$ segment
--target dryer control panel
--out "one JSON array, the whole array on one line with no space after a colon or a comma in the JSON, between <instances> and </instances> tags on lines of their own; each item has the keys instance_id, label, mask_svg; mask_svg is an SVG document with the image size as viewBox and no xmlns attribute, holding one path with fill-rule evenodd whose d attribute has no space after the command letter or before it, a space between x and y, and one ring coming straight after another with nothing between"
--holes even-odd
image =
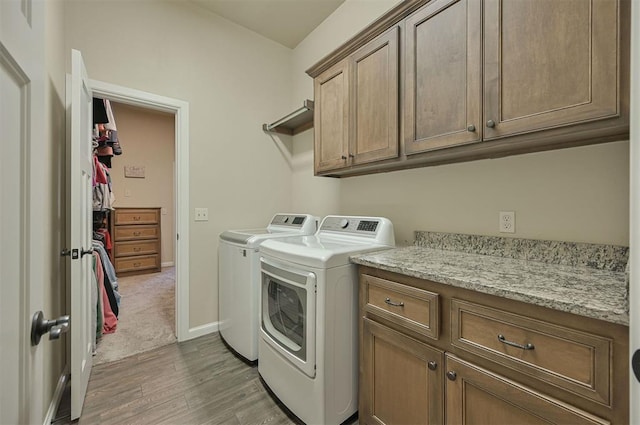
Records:
<instances>
[{"instance_id":1,"label":"dryer control panel","mask_svg":"<svg viewBox=\"0 0 640 425\"><path fill-rule=\"evenodd\" d=\"M393 235L393 226L389 220L383 217L360 217L346 216L330 215L325 217L317 234L339 234L351 237L359 237L369 240L373 239L381 243L393 245L395 241Z\"/></svg>"}]
</instances>

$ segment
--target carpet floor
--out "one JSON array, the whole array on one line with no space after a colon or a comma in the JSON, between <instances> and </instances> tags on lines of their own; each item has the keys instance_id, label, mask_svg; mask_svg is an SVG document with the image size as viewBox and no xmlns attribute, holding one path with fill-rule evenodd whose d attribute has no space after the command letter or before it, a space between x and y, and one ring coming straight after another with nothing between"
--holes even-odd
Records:
<instances>
[{"instance_id":1,"label":"carpet floor","mask_svg":"<svg viewBox=\"0 0 640 425\"><path fill-rule=\"evenodd\" d=\"M176 342L175 323L175 267L166 267L161 272L141 275L118 277L119 291L122 297L119 309L118 325L114 334L104 334L97 344L97 349L93 361L94 365L111 362Z\"/></svg>"}]
</instances>

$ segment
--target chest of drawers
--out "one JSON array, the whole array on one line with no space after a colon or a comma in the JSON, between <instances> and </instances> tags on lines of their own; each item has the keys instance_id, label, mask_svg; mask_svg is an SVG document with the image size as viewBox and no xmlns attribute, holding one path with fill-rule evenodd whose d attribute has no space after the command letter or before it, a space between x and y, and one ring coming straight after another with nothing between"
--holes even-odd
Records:
<instances>
[{"instance_id":1,"label":"chest of drawers","mask_svg":"<svg viewBox=\"0 0 640 425\"><path fill-rule=\"evenodd\" d=\"M161 219L160 208L117 208L114 212L113 217L114 265L116 272L119 276L124 275L158 272L161 270Z\"/></svg>"}]
</instances>

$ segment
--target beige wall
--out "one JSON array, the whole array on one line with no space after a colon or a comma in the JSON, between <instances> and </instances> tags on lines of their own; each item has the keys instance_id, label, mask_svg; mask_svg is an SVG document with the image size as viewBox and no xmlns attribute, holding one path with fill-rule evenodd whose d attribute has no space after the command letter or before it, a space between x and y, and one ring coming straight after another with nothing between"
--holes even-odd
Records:
<instances>
[{"instance_id":1,"label":"beige wall","mask_svg":"<svg viewBox=\"0 0 640 425\"><path fill-rule=\"evenodd\" d=\"M504 236L497 231L499 210L516 211L516 237L628 245L629 199L629 161L627 141L496 159L339 179L313 178L312 147L313 137L310 131L295 137L294 146L294 181L292 198L295 210L316 209L323 215L328 213L383 215L391 219L394 224L397 244L412 244L414 229ZM295 80L294 98L311 97L313 90L312 79L304 75L304 71L363 27L360 18L366 17L371 21L393 5L395 1L379 2L348 0L294 50L293 73Z\"/></svg>"},{"instance_id":2,"label":"beige wall","mask_svg":"<svg viewBox=\"0 0 640 425\"><path fill-rule=\"evenodd\" d=\"M67 260L57 255L65 245L66 226L65 184L65 144L66 136L65 99L64 24L63 4L61 0L46 1L45 10L45 112L44 123L46 130L46 138L41 142L42 170L45 198L41 201L44 206L41 212L46 232L42 234L42 241L49 255L44 257L43 296L43 311L46 318L55 318L66 314L68 295L66 290L67 284L65 265ZM67 361L68 334L56 341L49 341L46 337L40 345L43 351L44 367L43 383L44 387L43 412L47 411L55 389Z\"/></svg>"},{"instance_id":3,"label":"beige wall","mask_svg":"<svg viewBox=\"0 0 640 425\"><path fill-rule=\"evenodd\" d=\"M114 207L158 207L162 208L161 223L161 260L163 264L174 263L175 227L174 170L175 162L175 115L118 103L111 102L113 112L123 153L112 158L111 170L112 188L115 195ZM124 166L145 166L145 178L126 178L124 174Z\"/></svg>"},{"instance_id":4,"label":"beige wall","mask_svg":"<svg viewBox=\"0 0 640 425\"><path fill-rule=\"evenodd\" d=\"M82 50L90 78L188 101L190 106L190 276L190 328L217 321L217 258L218 234L227 229L263 226L274 212L292 210L323 215L334 213L387 215L395 224L398 244L411 243L413 229L496 234L498 210L516 210L517 236L628 244L628 155L626 142L505 158L343 179L313 178L312 156L313 136L309 130L293 138L291 164L260 125L280 117L298 107L304 98L313 98L313 82L303 71L394 5L394 0L348 0L293 51L185 2L148 1L126 2L65 0L65 56L69 70L70 48ZM193 222L194 207L209 207L209 222ZM107 23L105 31L96 30L95 22L103 17Z\"/></svg>"},{"instance_id":5,"label":"beige wall","mask_svg":"<svg viewBox=\"0 0 640 425\"><path fill-rule=\"evenodd\" d=\"M90 78L189 102L190 122L190 234L189 278L190 282L190 328L217 321L217 258L218 234L228 229L263 226L275 212L289 209L291 204L291 171L286 159L263 134L261 124L289 112L289 95L291 88L291 50L207 12L188 2L84 0L65 0L65 45L68 70L70 48L82 50ZM194 207L208 207L209 222L193 222Z\"/></svg>"}]
</instances>

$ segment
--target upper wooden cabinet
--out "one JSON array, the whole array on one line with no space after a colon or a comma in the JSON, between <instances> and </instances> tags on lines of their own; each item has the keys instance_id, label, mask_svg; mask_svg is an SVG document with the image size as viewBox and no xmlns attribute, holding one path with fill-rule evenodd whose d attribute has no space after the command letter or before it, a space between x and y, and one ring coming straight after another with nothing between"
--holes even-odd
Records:
<instances>
[{"instance_id":1,"label":"upper wooden cabinet","mask_svg":"<svg viewBox=\"0 0 640 425\"><path fill-rule=\"evenodd\" d=\"M435 0L408 18L405 24L406 31L404 109L404 137L406 153L409 154L476 142L481 140L481 41L481 2L474 0Z\"/></svg>"},{"instance_id":2,"label":"upper wooden cabinet","mask_svg":"<svg viewBox=\"0 0 640 425\"><path fill-rule=\"evenodd\" d=\"M512 1L484 0L484 138L489 139L616 117L621 115L621 89L620 72L621 61L619 39L619 3L611 0L588 1L580 0L544 0Z\"/></svg>"},{"instance_id":3,"label":"upper wooden cabinet","mask_svg":"<svg viewBox=\"0 0 640 425\"><path fill-rule=\"evenodd\" d=\"M399 29L394 27L327 70L315 79L314 86L316 107L314 119L315 123L315 140L322 143L315 143L315 172L319 173L398 156L398 45Z\"/></svg>"},{"instance_id":4,"label":"upper wooden cabinet","mask_svg":"<svg viewBox=\"0 0 640 425\"><path fill-rule=\"evenodd\" d=\"M316 119L326 130L315 128L316 175L344 176L495 157L626 139L629 133L629 45L630 41L629 0L528 0L516 1L482 0L405 0L306 72L315 79ZM326 85L339 75L341 91ZM401 91L400 101L393 94L393 89ZM398 134L404 143L393 143ZM326 99L337 92L337 100Z\"/></svg>"}]
</instances>

